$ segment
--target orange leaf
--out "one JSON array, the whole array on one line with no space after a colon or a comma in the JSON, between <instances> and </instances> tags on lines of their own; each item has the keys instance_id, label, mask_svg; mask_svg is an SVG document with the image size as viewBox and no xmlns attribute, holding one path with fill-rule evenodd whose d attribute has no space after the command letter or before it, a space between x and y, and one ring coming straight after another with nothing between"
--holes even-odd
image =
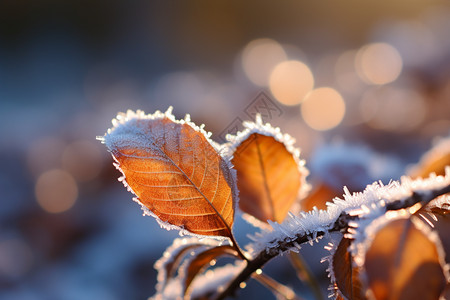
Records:
<instances>
[{"instance_id":1,"label":"orange leaf","mask_svg":"<svg viewBox=\"0 0 450 300\"><path fill-rule=\"evenodd\" d=\"M237 171L238 185L240 192L239 208L245 212L264 222L269 220L281 223L296 200L308 190L305 178L308 172L299 158L299 150L292 147L293 139L286 135L281 135L278 129L271 128L269 124L263 125L259 116L255 123L245 122L247 129L236 137L231 136L227 137L232 142L231 149L234 149L232 161Z\"/></svg>"},{"instance_id":2,"label":"orange leaf","mask_svg":"<svg viewBox=\"0 0 450 300\"><path fill-rule=\"evenodd\" d=\"M232 237L232 228L234 217L234 204L236 200L236 187L229 163L220 156L214 143L208 139L209 134L191 122L187 115L186 120L177 121L173 116L170 109L164 114L158 111L151 115L146 115L141 111L134 113L130 111L126 114L119 114L113 122L114 127L110 129L103 139L109 150L117 162L116 166L124 175L121 179L127 188L137 196L137 200L148 214L154 215L163 227L189 231L194 234L213 236Z\"/></svg>"},{"instance_id":3,"label":"orange leaf","mask_svg":"<svg viewBox=\"0 0 450 300\"><path fill-rule=\"evenodd\" d=\"M424 178L428 177L430 173L436 173L436 175L445 175L445 167L450 165L450 137L440 140L436 145L423 155L419 163L409 170L409 175L412 177L420 177Z\"/></svg>"},{"instance_id":4,"label":"orange leaf","mask_svg":"<svg viewBox=\"0 0 450 300\"><path fill-rule=\"evenodd\" d=\"M320 209L326 210L327 208L326 202L331 202L336 197L340 197L343 192L334 190L332 187L323 182L316 186L306 198L301 201L301 206L302 210L307 211L312 210L314 206Z\"/></svg>"},{"instance_id":5,"label":"orange leaf","mask_svg":"<svg viewBox=\"0 0 450 300\"><path fill-rule=\"evenodd\" d=\"M190 252L195 250L206 245L199 242L195 244L187 244L175 249L176 250L171 253L168 252L169 258L170 259L166 259L166 257L161 258L155 265L155 267L158 271L158 285L160 285L156 288L162 291L165 287L168 279L176 277L174 276L184 256Z\"/></svg>"},{"instance_id":6,"label":"orange leaf","mask_svg":"<svg viewBox=\"0 0 450 300\"><path fill-rule=\"evenodd\" d=\"M366 271L368 285L376 299L438 299L445 287L446 280L440 262L438 250L435 243L422 230L418 229L410 219L399 219L390 222L379 230L375 235L370 247L365 255L365 260L364 267Z\"/></svg>"},{"instance_id":7,"label":"orange leaf","mask_svg":"<svg viewBox=\"0 0 450 300\"><path fill-rule=\"evenodd\" d=\"M359 276L360 270L357 266L354 265L353 260L351 253L348 249L351 243L351 240L346 238L342 238L333 256L332 264L332 268L335 278L336 284L340 291L346 298L350 300L359 299L365 299L364 294Z\"/></svg>"},{"instance_id":8,"label":"orange leaf","mask_svg":"<svg viewBox=\"0 0 450 300\"><path fill-rule=\"evenodd\" d=\"M225 255L233 257L238 257L238 252L232 247L227 245L224 245L212 248L198 254L196 257L189 261L189 263L185 271L184 286L184 295L186 295L191 284L195 277L209 266L210 262L217 258L217 257Z\"/></svg>"}]
</instances>

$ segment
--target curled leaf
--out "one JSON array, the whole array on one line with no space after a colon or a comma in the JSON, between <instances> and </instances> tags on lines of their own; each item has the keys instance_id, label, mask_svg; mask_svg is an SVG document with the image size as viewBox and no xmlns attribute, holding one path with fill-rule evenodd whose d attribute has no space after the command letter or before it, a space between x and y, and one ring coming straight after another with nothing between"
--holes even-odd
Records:
<instances>
[{"instance_id":1,"label":"curled leaf","mask_svg":"<svg viewBox=\"0 0 450 300\"><path fill-rule=\"evenodd\" d=\"M359 280L360 269L354 264L351 252L349 251L349 247L351 243L351 240L347 238L342 238L334 253L332 261L332 270L335 278L335 282L339 290L347 299L352 300L361 299L365 299L364 293L360 279Z\"/></svg>"},{"instance_id":2,"label":"curled leaf","mask_svg":"<svg viewBox=\"0 0 450 300\"><path fill-rule=\"evenodd\" d=\"M309 188L305 179L308 173L304 166L304 162L299 159L299 150L293 147L294 140L290 136L281 134L278 128L274 128L267 124L262 124L261 116L257 116L256 123L250 122L244 122L245 130L236 136L226 136L230 142L231 155L233 155L232 161L237 172L240 199L239 206L241 210L264 222L269 220L281 223L297 199L304 196Z\"/></svg>"},{"instance_id":3,"label":"curled leaf","mask_svg":"<svg viewBox=\"0 0 450 300\"><path fill-rule=\"evenodd\" d=\"M158 292L162 292L165 288L168 283L171 279L175 278L176 273L183 259L189 254L194 252L199 251L199 248L207 249L209 247L214 247L219 245L219 241L211 239L204 239L200 240L197 238L194 237L190 238L179 238L174 240L171 246L166 249L163 255L155 264L155 269L159 272L157 277L158 281L156 288Z\"/></svg>"},{"instance_id":4,"label":"curled leaf","mask_svg":"<svg viewBox=\"0 0 450 300\"><path fill-rule=\"evenodd\" d=\"M158 111L151 115L146 115L141 111L119 114L113 122L114 127L109 129L103 140L116 162L115 166L124 174L121 180L127 188L137 196L136 201L142 205L145 212L155 217L161 225L169 229L175 228L184 232L200 235L228 237L232 237L232 227L234 219L234 204L237 198L237 193L234 177L229 163L221 157L215 144L209 140L209 134L191 122L187 116L185 120L176 120L172 114L170 108L165 114Z\"/></svg>"},{"instance_id":5,"label":"curled leaf","mask_svg":"<svg viewBox=\"0 0 450 300\"><path fill-rule=\"evenodd\" d=\"M439 250L436 244L430 237L430 233L425 233L414 225L420 222L413 222L409 219L398 219L388 223L376 232L372 242L368 250L365 255L365 261L364 266L366 273L368 286L376 299L438 299L444 289L446 282L439 255Z\"/></svg>"},{"instance_id":6,"label":"curled leaf","mask_svg":"<svg viewBox=\"0 0 450 300\"><path fill-rule=\"evenodd\" d=\"M216 247L212 248L198 254L192 259L189 260L185 268L184 275L184 295L186 296L189 290L190 285L196 276L210 265L210 263L220 256L224 256L225 255L238 258L239 254L233 247L226 245Z\"/></svg>"}]
</instances>

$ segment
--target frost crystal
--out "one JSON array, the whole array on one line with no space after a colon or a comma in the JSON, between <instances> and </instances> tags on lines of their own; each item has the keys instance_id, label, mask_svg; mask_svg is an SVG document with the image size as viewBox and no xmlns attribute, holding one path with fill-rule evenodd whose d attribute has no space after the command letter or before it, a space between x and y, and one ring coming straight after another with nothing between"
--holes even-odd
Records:
<instances>
[{"instance_id":1,"label":"frost crystal","mask_svg":"<svg viewBox=\"0 0 450 300\"><path fill-rule=\"evenodd\" d=\"M450 167L446 167L446 176L437 176L431 173L430 178L413 180L407 177L402 177L400 181L393 181L387 185L380 182L376 182L367 186L364 192L350 194L347 188L344 188L345 193L343 199L335 198L332 203L327 203L327 210L319 210L315 208L308 212L302 212L297 215L290 214L281 225L271 221L272 231L262 231L251 237L254 243L248 247L249 251L254 255L264 250L268 252L272 250L279 251L294 250L294 245L289 249L279 249L280 242L290 245L299 237L304 236L308 236L311 242L316 239L318 233L326 234L334 225L339 216L344 212L352 216L358 216L360 220L357 222L350 222L349 225L354 228L368 225L373 220L385 214L386 212L386 204L398 201L404 201L410 197L415 193L425 195L433 190L437 190L450 185ZM386 214L388 217L390 213L405 213L393 211Z\"/></svg>"}]
</instances>

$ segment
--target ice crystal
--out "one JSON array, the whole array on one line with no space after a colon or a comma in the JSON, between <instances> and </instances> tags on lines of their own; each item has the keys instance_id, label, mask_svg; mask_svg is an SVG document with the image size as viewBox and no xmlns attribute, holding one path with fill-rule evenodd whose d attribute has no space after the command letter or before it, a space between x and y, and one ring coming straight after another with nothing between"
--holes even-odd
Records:
<instances>
[{"instance_id":1,"label":"ice crystal","mask_svg":"<svg viewBox=\"0 0 450 300\"><path fill-rule=\"evenodd\" d=\"M327 210L319 210L316 208L308 212L301 212L296 215L290 214L283 223L269 222L272 227L272 231L263 230L250 238L255 242L247 247L250 252L254 254L264 250L268 252L272 250L284 251L289 249L278 249L281 242L294 245L288 250L296 250L297 246L293 242L299 237L304 236L308 236L311 243L316 240L318 233L326 234L334 225L339 216L344 212L352 216L358 216L360 220L357 222L349 222L351 234L352 229L369 224L375 219L386 213L386 204L398 201L404 201L410 197L415 193L424 196L433 191L450 185L450 167L446 167L446 176L438 176L431 174L429 178L423 179L419 178L414 180L407 177L402 177L400 181L393 181L386 186L381 182L376 182L367 186L364 191L351 194L346 187L343 199L337 198L327 204ZM385 215L389 216L389 212Z\"/></svg>"}]
</instances>

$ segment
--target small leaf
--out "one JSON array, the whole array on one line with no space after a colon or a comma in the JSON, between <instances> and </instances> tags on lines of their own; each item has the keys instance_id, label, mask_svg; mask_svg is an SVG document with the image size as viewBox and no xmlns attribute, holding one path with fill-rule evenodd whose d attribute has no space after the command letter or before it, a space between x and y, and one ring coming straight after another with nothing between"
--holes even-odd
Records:
<instances>
[{"instance_id":1,"label":"small leaf","mask_svg":"<svg viewBox=\"0 0 450 300\"><path fill-rule=\"evenodd\" d=\"M188 264L185 270L184 281L184 295L186 295L192 282L196 276L210 265L210 262L217 258L217 257L226 255L233 257L239 257L238 252L232 247L227 245L224 245L209 249L196 255L193 259L189 260Z\"/></svg>"},{"instance_id":2,"label":"small leaf","mask_svg":"<svg viewBox=\"0 0 450 300\"><path fill-rule=\"evenodd\" d=\"M219 154L214 143L208 139L209 135L186 118L186 120L175 120L170 109L164 114L158 111L152 115L146 115L140 111L134 113L130 111L126 114L119 114L113 122L114 127L108 131L103 140L116 161L116 167L125 175L121 179L127 188L137 196L136 201L147 208L146 212L154 216L166 228L173 228L199 235L232 237L232 227L234 219L234 205L237 193L235 182L230 165Z\"/></svg>"},{"instance_id":3,"label":"small leaf","mask_svg":"<svg viewBox=\"0 0 450 300\"><path fill-rule=\"evenodd\" d=\"M364 267L367 274L367 279L368 285L376 299L438 299L444 288L446 282L442 267L440 263L438 250L435 243L423 232L416 227L410 219L398 219L389 223L376 232L373 240L365 256L365 260Z\"/></svg>"},{"instance_id":4,"label":"small leaf","mask_svg":"<svg viewBox=\"0 0 450 300\"><path fill-rule=\"evenodd\" d=\"M430 173L434 173L437 175L445 175L445 167L450 165L450 136L439 141L438 143L422 156L419 163L409 170L409 175L412 177L420 177L424 178L428 177Z\"/></svg>"},{"instance_id":5,"label":"small leaf","mask_svg":"<svg viewBox=\"0 0 450 300\"><path fill-rule=\"evenodd\" d=\"M189 252L197 250L201 247L205 247L209 245L205 240L201 241L194 237L192 238L175 239L170 247L168 247L161 258L156 262L154 266L158 273L157 277L158 281L156 288L158 292L162 292L166 286L169 280L175 277L176 272L181 263L183 259ZM213 242L213 240L208 240L208 242ZM217 243L219 241L214 241Z\"/></svg>"},{"instance_id":6,"label":"small leaf","mask_svg":"<svg viewBox=\"0 0 450 300\"><path fill-rule=\"evenodd\" d=\"M232 143L230 148L234 150L232 162L237 170L238 184L240 195L239 207L243 211L264 222L269 220L281 223L296 200L305 194L308 189L305 179L308 172L304 166L304 162L299 160L299 150L293 147L293 139L287 135L282 135L278 129L272 128L269 124L263 125L260 117L257 117L256 123L247 122L243 123L247 129L235 136L227 136Z\"/></svg>"},{"instance_id":7,"label":"small leaf","mask_svg":"<svg viewBox=\"0 0 450 300\"><path fill-rule=\"evenodd\" d=\"M435 232L438 234L441 243L445 254L445 259L447 264L450 264L450 239L448 238L450 230L450 195L445 195L440 197L439 197L434 200L418 212L420 216L425 220L427 225Z\"/></svg>"},{"instance_id":8,"label":"small leaf","mask_svg":"<svg viewBox=\"0 0 450 300\"><path fill-rule=\"evenodd\" d=\"M333 272L335 277L336 284L339 290L347 299L352 300L361 299L365 299L363 290L361 282L359 278L360 270L357 266L354 265L353 260L349 247L351 243L351 240L346 238L342 238L333 256L332 263Z\"/></svg>"}]
</instances>

